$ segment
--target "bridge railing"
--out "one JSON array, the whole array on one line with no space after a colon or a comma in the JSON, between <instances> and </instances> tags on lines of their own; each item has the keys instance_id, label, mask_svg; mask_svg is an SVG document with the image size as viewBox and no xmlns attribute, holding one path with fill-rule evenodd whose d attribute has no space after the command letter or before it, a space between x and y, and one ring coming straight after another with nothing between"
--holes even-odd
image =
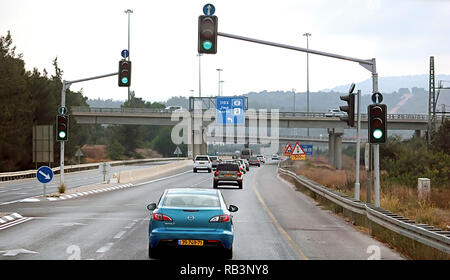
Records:
<instances>
[{"instance_id":1,"label":"bridge railing","mask_svg":"<svg viewBox=\"0 0 450 280\"><path fill-rule=\"evenodd\" d=\"M91 107L87 107L75 106L71 108L72 112L78 112L101 113L134 113L138 114L153 113L158 113L171 114L173 110L162 109L144 108L113 108ZM279 112L279 117L296 117L319 118L338 118L338 116L327 116L327 113L317 112ZM428 114L387 114L387 118L391 120L421 120L428 121ZM367 114L361 114L361 120L367 120L368 116ZM446 116L437 115L438 120Z\"/></svg>"}]
</instances>

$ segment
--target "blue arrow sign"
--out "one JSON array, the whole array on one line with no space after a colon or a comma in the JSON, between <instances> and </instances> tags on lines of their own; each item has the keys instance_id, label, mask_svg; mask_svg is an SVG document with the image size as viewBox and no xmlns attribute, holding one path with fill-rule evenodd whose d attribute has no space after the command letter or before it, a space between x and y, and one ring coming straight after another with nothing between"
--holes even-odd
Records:
<instances>
[{"instance_id":1,"label":"blue arrow sign","mask_svg":"<svg viewBox=\"0 0 450 280\"><path fill-rule=\"evenodd\" d=\"M214 5L210 4L206 4L203 8L203 11L204 15L210 16L214 15L215 11L215 9Z\"/></svg>"},{"instance_id":2,"label":"blue arrow sign","mask_svg":"<svg viewBox=\"0 0 450 280\"><path fill-rule=\"evenodd\" d=\"M127 58L129 55L129 51L127 49L123 49L125 50L122 50L121 55L123 58Z\"/></svg>"},{"instance_id":3,"label":"blue arrow sign","mask_svg":"<svg viewBox=\"0 0 450 280\"><path fill-rule=\"evenodd\" d=\"M232 124L245 124L245 97L216 97L216 123L221 125Z\"/></svg>"},{"instance_id":4,"label":"blue arrow sign","mask_svg":"<svg viewBox=\"0 0 450 280\"><path fill-rule=\"evenodd\" d=\"M45 184L50 182L52 179L54 175L54 174L51 168L47 166L41 166L37 171L36 177L38 181Z\"/></svg>"}]
</instances>

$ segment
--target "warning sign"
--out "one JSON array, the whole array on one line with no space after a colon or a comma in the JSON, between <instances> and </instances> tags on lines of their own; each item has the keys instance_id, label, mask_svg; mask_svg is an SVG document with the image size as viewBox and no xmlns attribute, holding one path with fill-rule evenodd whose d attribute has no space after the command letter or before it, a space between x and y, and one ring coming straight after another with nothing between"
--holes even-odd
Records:
<instances>
[{"instance_id":1,"label":"warning sign","mask_svg":"<svg viewBox=\"0 0 450 280\"><path fill-rule=\"evenodd\" d=\"M294 160L304 160L306 159L306 155L304 151L298 142L296 142L296 143L291 154L291 159Z\"/></svg>"},{"instance_id":2,"label":"warning sign","mask_svg":"<svg viewBox=\"0 0 450 280\"><path fill-rule=\"evenodd\" d=\"M285 148L285 153L284 151L285 156L291 156L292 150L293 150L290 144L288 143Z\"/></svg>"}]
</instances>

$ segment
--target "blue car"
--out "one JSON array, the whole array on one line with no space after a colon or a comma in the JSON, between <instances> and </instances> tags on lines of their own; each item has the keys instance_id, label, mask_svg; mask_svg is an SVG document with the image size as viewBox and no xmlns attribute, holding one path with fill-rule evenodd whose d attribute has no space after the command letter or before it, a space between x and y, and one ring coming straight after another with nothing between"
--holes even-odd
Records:
<instances>
[{"instance_id":1,"label":"blue car","mask_svg":"<svg viewBox=\"0 0 450 280\"><path fill-rule=\"evenodd\" d=\"M149 258L159 258L161 251L165 248L217 248L223 250L225 259L231 259L233 254L232 248L234 235L233 230L233 225L231 212L236 212L238 207L231 205L227 206L220 190L192 188L177 188L165 190L158 203L152 203L147 206L148 210L153 211L149 224Z\"/></svg>"}]
</instances>

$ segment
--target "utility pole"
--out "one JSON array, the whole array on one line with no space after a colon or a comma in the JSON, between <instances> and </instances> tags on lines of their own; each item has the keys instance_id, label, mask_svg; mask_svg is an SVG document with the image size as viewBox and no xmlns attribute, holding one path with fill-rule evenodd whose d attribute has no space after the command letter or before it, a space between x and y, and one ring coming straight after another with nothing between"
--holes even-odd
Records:
<instances>
[{"instance_id":1,"label":"utility pole","mask_svg":"<svg viewBox=\"0 0 450 280\"><path fill-rule=\"evenodd\" d=\"M360 136L361 116L361 109L360 111L361 103L361 90L358 90L357 93L358 102L357 105L357 137L356 158L356 168L355 189L355 199L360 200Z\"/></svg>"},{"instance_id":2,"label":"utility pole","mask_svg":"<svg viewBox=\"0 0 450 280\"><path fill-rule=\"evenodd\" d=\"M220 72L224 70L222 69L216 69L218 72L218 96L221 96L221 85Z\"/></svg>"},{"instance_id":3,"label":"utility pole","mask_svg":"<svg viewBox=\"0 0 450 280\"><path fill-rule=\"evenodd\" d=\"M295 114L296 110L295 97L295 89L294 88L292 89L293 95L293 111Z\"/></svg>"},{"instance_id":4,"label":"utility pole","mask_svg":"<svg viewBox=\"0 0 450 280\"><path fill-rule=\"evenodd\" d=\"M130 59L130 14L134 12L133 11L129 9L128 9L124 11L127 15L128 13L128 50L128 62ZM131 98L130 91L130 87L128 87L128 102L130 102Z\"/></svg>"}]
</instances>

